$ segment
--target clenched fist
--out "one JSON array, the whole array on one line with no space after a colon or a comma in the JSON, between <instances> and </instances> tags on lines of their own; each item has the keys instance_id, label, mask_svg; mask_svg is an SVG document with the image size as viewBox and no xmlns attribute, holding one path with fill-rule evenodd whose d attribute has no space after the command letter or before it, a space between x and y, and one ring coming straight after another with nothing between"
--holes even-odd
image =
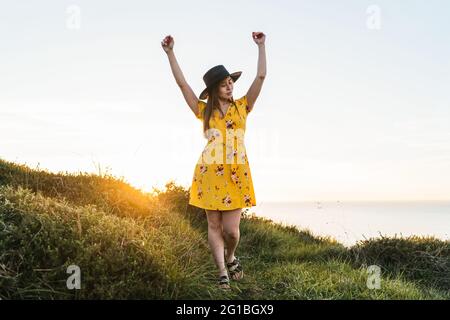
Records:
<instances>
[{"instance_id":1,"label":"clenched fist","mask_svg":"<svg viewBox=\"0 0 450 320\"><path fill-rule=\"evenodd\" d=\"M252 32L252 37L255 43L258 45L264 44L266 35L262 32Z\"/></svg>"},{"instance_id":2,"label":"clenched fist","mask_svg":"<svg viewBox=\"0 0 450 320\"><path fill-rule=\"evenodd\" d=\"M172 36L171 35L167 35L161 42L161 45L163 49L166 53L173 49L174 44L174 40Z\"/></svg>"}]
</instances>

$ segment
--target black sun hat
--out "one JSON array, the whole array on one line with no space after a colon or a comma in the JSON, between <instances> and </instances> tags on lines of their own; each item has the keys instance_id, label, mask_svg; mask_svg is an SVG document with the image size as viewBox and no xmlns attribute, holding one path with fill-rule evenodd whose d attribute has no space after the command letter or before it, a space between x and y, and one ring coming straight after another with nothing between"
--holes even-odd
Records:
<instances>
[{"instance_id":1,"label":"black sun hat","mask_svg":"<svg viewBox=\"0 0 450 320\"><path fill-rule=\"evenodd\" d=\"M230 74L227 70L223 65L217 65L210 69L204 74L203 79L205 83L206 87L201 93L199 96L199 99L202 100L206 99L208 95L208 91L216 84L224 79L229 76L233 79L235 83L239 77L240 77L242 72L240 71L235 72Z\"/></svg>"}]
</instances>

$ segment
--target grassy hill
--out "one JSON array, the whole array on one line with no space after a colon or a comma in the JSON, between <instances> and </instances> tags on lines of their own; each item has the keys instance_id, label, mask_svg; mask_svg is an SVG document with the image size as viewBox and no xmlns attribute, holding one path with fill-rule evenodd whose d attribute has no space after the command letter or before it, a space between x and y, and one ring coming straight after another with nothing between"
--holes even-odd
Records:
<instances>
[{"instance_id":1,"label":"grassy hill","mask_svg":"<svg viewBox=\"0 0 450 320\"><path fill-rule=\"evenodd\" d=\"M203 211L188 204L188 190L169 182L164 190L155 189L150 193L145 193L132 187L122 179L107 175L54 173L0 160L0 299L246 299L450 299L450 242L431 238L383 238L365 240L348 249L332 239L315 236L306 230L279 224L244 212L241 224L241 239L236 255L241 257L246 277L240 282L232 282L232 289L229 293L216 288L216 270L208 247L206 218ZM66 288L67 267L74 264L81 268L81 290L70 290ZM381 269L381 289L368 289L367 282L369 265L378 265Z\"/></svg>"}]
</instances>

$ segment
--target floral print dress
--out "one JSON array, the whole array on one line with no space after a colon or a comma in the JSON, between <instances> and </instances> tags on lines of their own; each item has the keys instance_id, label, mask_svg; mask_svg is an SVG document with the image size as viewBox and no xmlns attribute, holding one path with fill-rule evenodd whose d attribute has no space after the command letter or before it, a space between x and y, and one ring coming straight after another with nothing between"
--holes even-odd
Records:
<instances>
[{"instance_id":1,"label":"floral print dress","mask_svg":"<svg viewBox=\"0 0 450 320\"><path fill-rule=\"evenodd\" d=\"M210 128L207 132L208 142L198 160L195 169L190 190L189 203L194 206L210 210L228 210L256 206L256 201L250 169L244 143L244 138L247 116L249 112L247 96L232 101L223 119L219 110L214 110L209 122ZM198 105L199 111L197 118L203 121L203 114L207 104L199 99Z\"/></svg>"}]
</instances>

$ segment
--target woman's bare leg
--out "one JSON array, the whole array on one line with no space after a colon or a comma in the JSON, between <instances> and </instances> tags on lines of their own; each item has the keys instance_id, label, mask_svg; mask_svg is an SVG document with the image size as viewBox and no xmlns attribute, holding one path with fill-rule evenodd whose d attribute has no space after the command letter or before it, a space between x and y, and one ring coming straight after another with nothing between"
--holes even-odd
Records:
<instances>
[{"instance_id":1,"label":"woman's bare leg","mask_svg":"<svg viewBox=\"0 0 450 320\"><path fill-rule=\"evenodd\" d=\"M211 251L216 265L219 270L219 276L227 275L227 270L225 266L224 255L224 244L222 222L222 215L220 211L214 210L206 210L207 217L208 223L208 240Z\"/></svg>"},{"instance_id":2,"label":"woman's bare leg","mask_svg":"<svg viewBox=\"0 0 450 320\"><path fill-rule=\"evenodd\" d=\"M233 210L222 211L222 221L225 244L226 244L226 262L231 263L235 258L234 254L239 242L240 236L240 232L239 228L242 208L237 209Z\"/></svg>"}]
</instances>

